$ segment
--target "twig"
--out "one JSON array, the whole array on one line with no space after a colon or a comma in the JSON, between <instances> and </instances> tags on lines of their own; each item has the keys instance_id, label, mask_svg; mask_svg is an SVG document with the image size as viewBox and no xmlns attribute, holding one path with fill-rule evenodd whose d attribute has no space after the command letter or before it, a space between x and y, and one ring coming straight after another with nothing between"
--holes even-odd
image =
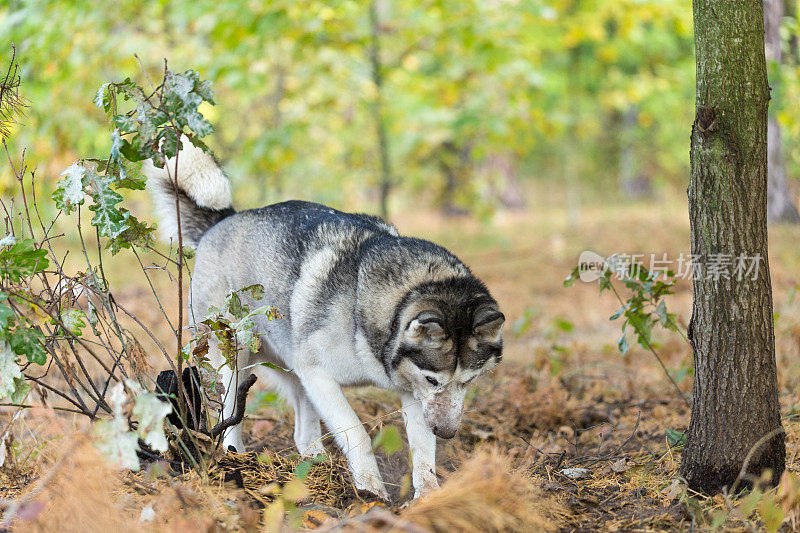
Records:
<instances>
[{"instance_id":1,"label":"twig","mask_svg":"<svg viewBox=\"0 0 800 533\"><path fill-rule=\"evenodd\" d=\"M740 482L746 476L746 471L755 452L764 444L779 434L785 432L783 426L776 428L760 438L751 448L746 456L739 474L732 486L730 492L734 494Z\"/></svg>"},{"instance_id":2,"label":"twig","mask_svg":"<svg viewBox=\"0 0 800 533\"><path fill-rule=\"evenodd\" d=\"M246 398L249 390L257 380L255 374L250 374L243 382L238 385L236 396L236 409L233 415L221 421L211 430L211 435L214 439L227 429L240 423L244 416L246 404Z\"/></svg>"}]
</instances>

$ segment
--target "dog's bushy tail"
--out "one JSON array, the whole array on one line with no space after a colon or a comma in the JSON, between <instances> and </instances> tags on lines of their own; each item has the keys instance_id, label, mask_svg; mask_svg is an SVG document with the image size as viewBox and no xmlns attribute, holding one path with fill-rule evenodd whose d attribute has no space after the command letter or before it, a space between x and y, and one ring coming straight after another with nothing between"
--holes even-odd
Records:
<instances>
[{"instance_id":1,"label":"dog's bushy tail","mask_svg":"<svg viewBox=\"0 0 800 533\"><path fill-rule=\"evenodd\" d=\"M181 137L182 146L178 155L177 183L175 179L175 158L169 159L164 168L158 168L149 160L144 162L142 170L148 180L147 187L151 192L155 214L159 220L159 227L162 238L177 245L178 240L178 228L176 208L176 197L180 206L180 228L184 246L196 247L205 232L221 220L235 213L232 204L230 184L219 165L211 155L194 146L186 136Z\"/></svg>"}]
</instances>

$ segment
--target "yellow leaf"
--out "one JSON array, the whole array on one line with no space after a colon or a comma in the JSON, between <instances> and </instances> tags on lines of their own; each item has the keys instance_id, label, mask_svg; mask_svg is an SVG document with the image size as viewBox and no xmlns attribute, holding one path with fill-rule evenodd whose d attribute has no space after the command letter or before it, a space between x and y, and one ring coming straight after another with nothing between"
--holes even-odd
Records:
<instances>
[{"instance_id":1,"label":"yellow leaf","mask_svg":"<svg viewBox=\"0 0 800 533\"><path fill-rule=\"evenodd\" d=\"M287 500L295 502L308 498L309 492L303 481L299 479L294 479L284 485L282 493L284 498Z\"/></svg>"},{"instance_id":2,"label":"yellow leaf","mask_svg":"<svg viewBox=\"0 0 800 533\"><path fill-rule=\"evenodd\" d=\"M785 518L785 515L783 510L777 503L774 496L766 493L759 503L758 508L759 514L765 528L769 532L776 532L781 526Z\"/></svg>"},{"instance_id":3,"label":"yellow leaf","mask_svg":"<svg viewBox=\"0 0 800 533\"><path fill-rule=\"evenodd\" d=\"M263 527L262 531L265 533L277 533L281 531L285 509L284 501L281 499L277 499L266 507L263 512Z\"/></svg>"}]
</instances>

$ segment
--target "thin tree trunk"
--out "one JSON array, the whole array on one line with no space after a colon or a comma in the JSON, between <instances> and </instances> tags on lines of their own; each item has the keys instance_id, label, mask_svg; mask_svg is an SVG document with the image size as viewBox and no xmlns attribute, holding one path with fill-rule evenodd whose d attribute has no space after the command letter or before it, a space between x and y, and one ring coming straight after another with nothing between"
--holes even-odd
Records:
<instances>
[{"instance_id":1,"label":"thin tree trunk","mask_svg":"<svg viewBox=\"0 0 800 533\"><path fill-rule=\"evenodd\" d=\"M496 153L488 157L482 173L491 175L500 176L493 188L495 194L502 205L506 208L512 210L520 210L526 208L526 199L518 176L516 156L510 151Z\"/></svg>"},{"instance_id":2,"label":"thin tree trunk","mask_svg":"<svg viewBox=\"0 0 800 533\"><path fill-rule=\"evenodd\" d=\"M574 93L578 92L575 88L580 86L575 73L580 72L580 52L574 47L569 53L568 88L565 96L570 105L570 123L566 129L566 137L567 141L562 148L563 170L565 185L565 200L569 226L574 229L580 225L581 212L580 183L578 163L578 158L582 155L580 147L582 140L579 136L577 125L581 119L580 95Z\"/></svg>"},{"instance_id":3,"label":"thin tree trunk","mask_svg":"<svg viewBox=\"0 0 800 533\"><path fill-rule=\"evenodd\" d=\"M762 1L694 0L695 41L697 66L696 115L691 137L691 176L688 190L693 260L702 263L702 272L693 276L693 312L689 332L695 362L694 405L680 471L692 489L712 493L733 485L749 454L744 484L764 470L770 468L776 481L785 467L785 445L779 410L773 324L773 309L767 250L766 198L767 188L767 117L769 97L764 50ZM738 258L760 258L742 261L748 267L755 266L755 275L737 275Z\"/></svg>"},{"instance_id":4,"label":"thin tree trunk","mask_svg":"<svg viewBox=\"0 0 800 533\"><path fill-rule=\"evenodd\" d=\"M768 182L767 211L768 223L783 222L800 223L800 214L795 203L795 199L788 182L780 126L773 113L768 120ZM777 66L782 64L783 56L781 47L780 24L784 14L784 5L783 0L764 0L764 17L766 56L769 62L773 64L772 73L776 72ZM779 81L774 79L773 84Z\"/></svg>"},{"instance_id":5,"label":"thin tree trunk","mask_svg":"<svg viewBox=\"0 0 800 533\"><path fill-rule=\"evenodd\" d=\"M638 110L636 105L631 104L623 114L622 119L621 137L618 168L620 189L625 197L633 199L646 198L652 196L652 188L649 176L642 173L641 166L637 160L635 141L636 128L638 121Z\"/></svg>"},{"instance_id":6,"label":"thin tree trunk","mask_svg":"<svg viewBox=\"0 0 800 533\"><path fill-rule=\"evenodd\" d=\"M389 152L389 144L383 112L383 68L380 56L380 24L378 14L377 0L373 0L370 4L369 12L371 32L371 38L369 52L372 79L376 92L372 108L373 119L376 129L381 168L381 173L379 190L380 204L380 215L385 219L388 215L388 198L393 184L391 164Z\"/></svg>"},{"instance_id":7,"label":"thin tree trunk","mask_svg":"<svg viewBox=\"0 0 800 533\"><path fill-rule=\"evenodd\" d=\"M767 215L769 223L800 223L800 214L794 202L794 196L787 180L786 167L782 143L782 135L780 126L775 116L770 116L768 123L768 184Z\"/></svg>"},{"instance_id":8,"label":"thin tree trunk","mask_svg":"<svg viewBox=\"0 0 800 533\"><path fill-rule=\"evenodd\" d=\"M793 31L789 39L789 57L784 58L785 63L794 65L797 64L799 47L798 44L798 35ZM797 4L796 0L783 0L783 16L792 18L793 19L797 19Z\"/></svg>"}]
</instances>

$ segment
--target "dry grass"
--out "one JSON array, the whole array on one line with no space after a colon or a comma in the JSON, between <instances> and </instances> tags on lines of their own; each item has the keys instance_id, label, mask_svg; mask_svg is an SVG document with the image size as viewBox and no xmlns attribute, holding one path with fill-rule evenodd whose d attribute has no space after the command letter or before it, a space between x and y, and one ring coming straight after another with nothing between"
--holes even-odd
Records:
<instances>
[{"instance_id":1,"label":"dry grass","mask_svg":"<svg viewBox=\"0 0 800 533\"><path fill-rule=\"evenodd\" d=\"M514 465L514 461L496 449L479 452L468 460L448 478L443 487L411 505L408 509L400 513L400 517L427 530L443 533L453 531L518 532L527 531L554 531L567 513L564 506L551 495L545 495L538 481L527 474L525 470Z\"/></svg>"},{"instance_id":2,"label":"dry grass","mask_svg":"<svg viewBox=\"0 0 800 533\"><path fill-rule=\"evenodd\" d=\"M305 526L344 530L429 531L488 530L631 530L709 529L715 513L728 512L731 502L690 493L675 482L681 451L667 446L665 429L684 430L690 414L666 381L652 356L635 347L623 358L615 347L620 325L607 321L619 303L587 283L565 290L560 284L581 251L668 253L671 258L688 251L688 222L683 198L662 203L585 207L581 221L569 221L563 209L541 202L525 214L501 215L488 226L465 220L448 221L426 212L397 220L402 231L439 241L464 259L492 290L509 320L504 362L495 372L480 379L469 393L462 429L454 440L439 442L438 468L447 477L442 489L405 508L368 507L353 496L340 456L314 467L308 477L311 495L301 506ZM263 525L261 510L275 499L261 488L290 479L298 460L292 453L292 416L280 407L260 405L244 425L247 448L267 455L237 454L213 469L209 479L192 472L178 474L153 471L124 476L104 468L89 448L79 448L38 497L46 506L33 520L17 524L18 530L126 530L185 531L256 530ZM787 436L787 465L789 472L800 473L800 365L800 297L791 298L800 270L796 247L799 228L780 227L771 229L770 260L775 297L777 350L782 409ZM14 425L17 447L0 474L0 494L8 499L30 490L52 470L64 448L57 443L80 429L66 423L52 429L52 419L29 417ZM144 280L131 280L114 296L144 319L162 339L170 334L143 288ZM399 407L395 397L368 389L348 393L362 420L371 420ZM690 361L690 348L672 334L658 334L660 353L671 370ZM390 486L397 488L409 470L407 450L378 460ZM689 321L691 286L682 281L666 303L684 325ZM758 517L731 517L724 529L756 529ZM105 267L113 281L127 279L130 265L113 261ZM510 330L526 311L531 311L531 327L517 338ZM587 477L575 481L560 473L566 467L587 469ZM151 271L159 289L168 286L166 273ZM151 521L138 522L143 509L153 508ZM575 326L571 332L553 326L562 319ZM690 375L679 384L684 392L691 393ZM165 297L165 308L173 310L176 303ZM164 364L152 357L156 370Z\"/></svg>"},{"instance_id":3,"label":"dry grass","mask_svg":"<svg viewBox=\"0 0 800 533\"><path fill-rule=\"evenodd\" d=\"M30 495L23 494L23 498L30 499L18 509L17 527L21 530L39 532L62 531L66 533L84 533L90 531L108 531L125 532L138 530L138 524L134 517L119 506L114 496L121 486L121 474L110 469L95 451L86 435L78 435L69 441L54 445L48 450L52 455L52 460L41 466L42 480L33 486Z\"/></svg>"},{"instance_id":4,"label":"dry grass","mask_svg":"<svg viewBox=\"0 0 800 533\"><path fill-rule=\"evenodd\" d=\"M231 481L243 488L250 497L262 505L266 505L274 500L274 494L262 490L273 483L282 485L295 479L294 471L303 460L297 453L288 454L262 453L248 452L250 453L229 453L210 469L211 478ZM306 501L323 504L332 507L344 508L357 498L352 480L347 469L346 462L342 456L337 455L322 462L312 465L304 480L310 494Z\"/></svg>"}]
</instances>

